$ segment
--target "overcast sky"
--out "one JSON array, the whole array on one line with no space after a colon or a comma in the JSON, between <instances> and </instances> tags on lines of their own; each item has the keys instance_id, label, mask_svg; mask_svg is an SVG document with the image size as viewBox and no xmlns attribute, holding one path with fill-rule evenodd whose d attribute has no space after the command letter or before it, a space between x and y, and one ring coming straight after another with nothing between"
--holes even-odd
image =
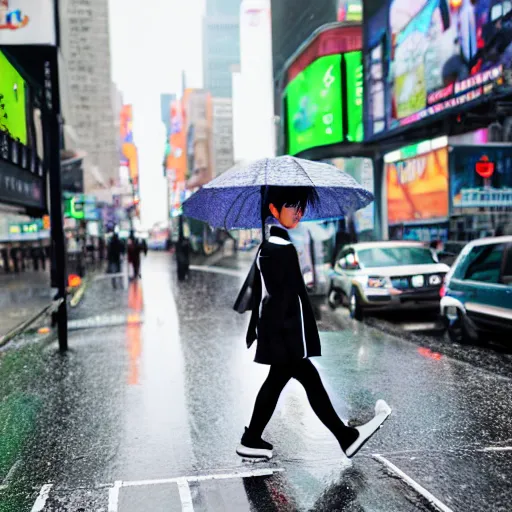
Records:
<instances>
[{"instance_id":1,"label":"overcast sky","mask_svg":"<svg viewBox=\"0 0 512 512\"><path fill-rule=\"evenodd\" d=\"M139 158L142 220L144 227L149 228L155 223L166 219L167 212L166 185L163 177L162 164L165 139L165 131L160 119L160 94L167 92L181 93L181 72L185 70L188 87L202 87L202 36L201 31L204 0L145 0L141 2L127 2L123 0L110 0L110 29L112 68L112 79L123 93L125 102L133 104L134 114L134 137L139 150Z\"/></svg>"}]
</instances>

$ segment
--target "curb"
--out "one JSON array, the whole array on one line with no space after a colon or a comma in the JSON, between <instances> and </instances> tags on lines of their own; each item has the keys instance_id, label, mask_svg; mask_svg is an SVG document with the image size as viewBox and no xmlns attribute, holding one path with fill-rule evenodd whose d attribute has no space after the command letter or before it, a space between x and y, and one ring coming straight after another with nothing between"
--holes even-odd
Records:
<instances>
[{"instance_id":1,"label":"curb","mask_svg":"<svg viewBox=\"0 0 512 512\"><path fill-rule=\"evenodd\" d=\"M60 304L62 303L62 299L60 299L52 302L27 320L12 329L6 334L0 338L0 348L5 347L8 343L21 334L27 331L29 327L42 317L46 315L50 315L59 308Z\"/></svg>"},{"instance_id":2,"label":"curb","mask_svg":"<svg viewBox=\"0 0 512 512\"><path fill-rule=\"evenodd\" d=\"M85 277L81 285L77 289L74 294L72 294L69 304L70 307L73 308L77 307L81 302L85 293L85 292L88 287L90 282L94 280L95 273L93 273L86 277Z\"/></svg>"}]
</instances>

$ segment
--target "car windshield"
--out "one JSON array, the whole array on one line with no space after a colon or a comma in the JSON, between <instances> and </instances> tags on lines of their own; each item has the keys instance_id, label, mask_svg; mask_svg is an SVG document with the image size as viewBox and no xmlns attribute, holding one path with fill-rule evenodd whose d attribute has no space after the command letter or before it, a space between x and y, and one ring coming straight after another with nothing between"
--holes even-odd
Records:
<instances>
[{"instance_id":1,"label":"car windshield","mask_svg":"<svg viewBox=\"0 0 512 512\"><path fill-rule=\"evenodd\" d=\"M374 247L357 251L357 256L359 261L362 266L367 268L395 266L412 265L432 264L436 263L432 251L426 248L418 247Z\"/></svg>"}]
</instances>

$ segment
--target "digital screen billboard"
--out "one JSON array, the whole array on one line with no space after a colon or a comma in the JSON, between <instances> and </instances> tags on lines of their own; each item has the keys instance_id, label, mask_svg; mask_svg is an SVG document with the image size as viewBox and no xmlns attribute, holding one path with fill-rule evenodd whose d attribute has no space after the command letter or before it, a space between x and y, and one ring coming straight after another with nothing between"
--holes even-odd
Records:
<instances>
[{"instance_id":1,"label":"digital screen billboard","mask_svg":"<svg viewBox=\"0 0 512 512\"><path fill-rule=\"evenodd\" d=\"M445 111L474 101L484 99L494 92L512 92L512 76L510 72L512 64L512 5L510 1L482 0L388 0L379 11L374 9L372 17L365 21L365 56L367 67L367 112L366 128L369 137L383 131L409 125Z\"/></svg>"},{"instance_id":2,"label":"digital screen billboard","mask_svg":"<svg viewBox=\"0 0 512 512\"><path fill-rule=\"evenodd\" d=\"M288 152L292 155L313 147L338 143L343 140L341 89L341 55L332 55L319 58L297 75L286 87L287 105L288 137Z\"/></svg>"},{"instance_id":3,"label":"digital screen billboard","mask_svg":"<svg viewBox=\"0 0 512 512\"><path fill-rule=\"evenodd\" d=\"M362 21L363 15L363 11L362 0L338 0L337 21Z\"/></svg>"},{"instance_id":4,"label":"digital screen billboard","mask_svg":"<svg viewBox=\"0 0 512 512\"><path fill-rule=\"evenodd\" d=\"M512 211L512 148L504 146L485 146L485 147L465 146L454 147L450 155L450 184L451 214L458 214L463 213L468 209L495 209ZM478 163L486 161L488 166L479 167Z\"/></svg>"},{"instance_id":5,"label":"digital screen billboard","mask_svg":"<svg viewBox=\"0 0 512 512\"><path fill-rule=\"evenodd\" d=\"M386 182L388 225L446 219L449 214L448 185L448 148L444 147L414 157L386 163Z\"/></svg>"},{"instance_id":6,"label":"digital screen billboard","mask_svg":"<svg viewBox=\"0 0 512 512\"><path fill-rule=\"evenodd\" d=\"M13 139L17 140L26 145L27 143L27 127L25 89L26 85L24 80L15 68L9 61L5 55L0 50L0 95L2 96L0 102L0 130L7 132Z\"/></svg>"},{"instance_id":7,"label":"digital screen billboard","mask_svg":"<svg viewBox=\"0 0 512 512\"><path fill-rule=\"evenodd\" d=\"M347 115L348 122L347 133L347 140L350 142L360 142L364 139L363 118L363 72L362 51L356 51L344 54L346 74Z\"/></svg>"}]
</instances>

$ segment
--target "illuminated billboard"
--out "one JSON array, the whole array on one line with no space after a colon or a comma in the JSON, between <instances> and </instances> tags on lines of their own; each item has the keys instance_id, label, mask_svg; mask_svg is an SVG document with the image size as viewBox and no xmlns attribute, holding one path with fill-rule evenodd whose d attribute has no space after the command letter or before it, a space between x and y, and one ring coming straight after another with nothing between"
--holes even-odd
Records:
<instances>
[{"instance_id":1,"label":"illuminated billboard","mask_svg":"<svg viewBox=\"0 0 512 512\"><path fill-rule=\"evenodd\" d=\"M452 215L459 215L465 213L473 213L475 208L488 210L492 209L502 211L512 211L512 148L508 146L498 146L487 145L483 146L455 146L450 153L450 187L451 209Z\"/></svg>"},{"instance_id":2,"label":"illuminated billboard","mask_svg":"<svg viewBox=\"0 0 512 512\"><path fill-rule=\"evenodd\" d=\"M131 183L137 186L139 177L138 162L138 154L136 146L134 143L133 132L133 112L132 105L123 105L121 112L120 127L121 151L121 158L120 165L128 167Z\"/></svg>"},{"instance_id":3,"label":"illuminated billboard","mask_svg":"<svg viewBox=\"0 0 512 512\"><path fill-rule=\"evenodd\" d=\"M385 164L388 225L392 226L397 224L421 222L446 219L449 214L448 183L448 147L443 147L432 151Z\"/></svg>"},{"instance_id":4,"label":"illuminated billboard","mask_svg":"<svg viewBox=\"0 0 512 512\"><path fill-rule=\"evenodd\" d=\"M347 140L350 142L360 142L364 139L363 118L363 86L364 80L362 56L362 51L355 51L344 55L346 70L347 121Z\"/></svg>"},{"instance_id":5,"label":"illuminated billboard","mask_svg":"<svg viewBox=\"0 0 512 512\"><path fill-rule=\"evenodd\" d=\"M294 154L313 147L337 143L343 141L341 89L341 55L333 55L319 58L311 64L289 83L286 90L287 100L287 106L289 153Z\"/></svg>"},{"instance_id":6,"label":"illuminated billboard","mask_svg":"<svg viewBox=\"0 0 512 512\"><path fill-rule=\"evenodd\" d=\"M2 0L0 3L0 45L47 45L56 46L55 2L52 0Z\"/></svg>"},{"instance_id":7,"label":"illuminated billboard","mask_svg":"<svg viewBox=\"0 0 512 512\"><path fill-rule=\"evenodd\" d=\"M0 50L0 130L8 133L13 139L17 140L26 145L27 141L26 99L25 94L26 83L18 72L5 56Z\"/></svg>"},{"instance_id":8,"label":"illuminated billboard","mask_svg":"<svg viewBox=\"0 0 512 512\"><path fill-rule=\"evenodd\" d=\"M338 0L337 21L362 21L363 13L362 0Z\"/></svg>"},{"instance_id":9,"label":"illuminated billboard","mask_svg":"<svg viewBox=\"0 0 512 512\"><path fill-rule=\"evenodd\" d=\"M366 76L366 98L367 106L366 133L370 137L383 131L403 127L468 103L486 99L493 93L506 93L512 91L512 78L508 72L512 63L512 2L497 2L493 0L420 0L413 2L409 0L388 0L379 8L374 8L371 16L365 19L365 56L368 72Z\"/></svg>"}]
</instances>

